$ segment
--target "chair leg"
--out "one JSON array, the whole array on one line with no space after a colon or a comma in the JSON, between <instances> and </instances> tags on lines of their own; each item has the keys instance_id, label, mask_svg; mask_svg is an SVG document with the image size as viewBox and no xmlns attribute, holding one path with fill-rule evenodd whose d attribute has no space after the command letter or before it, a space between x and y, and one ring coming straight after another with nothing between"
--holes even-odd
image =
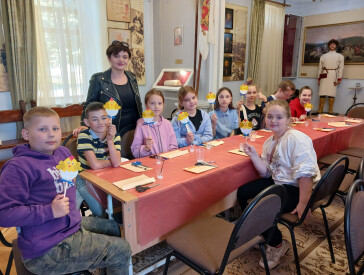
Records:
<instances>
[{"instance_id":1,"label":"chair leg","mask_svg":"<svg viewBox=\"0 0 364 275\"><path fill-rule=\"evenodd\" d=\"M259 243L259 244L261 251L263 259L265 270L265 271L267 275L270 275L270 273L267 260L266 253L264 245L266 244L262 243Z\"/></svg>"},{"instance_id":2,"label":"chair leg","mask_svg":"<svg viewBox=\"0 0 364 275\"><path fill-rule=\"evenodd\" d=\"M7 266L6 270L5 275L9 275L10 274L11 266L12 268L13 258L13 250L11 250L9 257Z\"/></svg>"},{"instance_id":3,"label":"chair leg","mask_svg":"<svg viewBox=\"0 0 364 275\"><path fill-rule=\"evenodd\" d=\"M328 242L331 258L332 263L335 263L335 259L332 244L330 232L326 215L324 208L320 207L323 217L325 227L326 235Z\"/></svg>"},{"instance_id":4,"label":"chair leg","mask_svg":"<svg viewBox=\"0 0 364 275\"><path fill-rule=\"evenodd\" d=\"M296 243L294 231L294 229L285 222L284 221L280 221L280 223L287 227L289 229L291 237L292 244L294 255L295 263L296 267L297 275L301 275L300 269L300 265L298 253Z\"/></svg>"},{"instance_id":5,"label":"chair leg","mask_svg":"<svg viewBox=\"0 0 364 275\"><path fill-rule=\"evenodd\" d=\"M171 255L172 257L172 254L168 254L170 255L167 255L164 269L163 274L163 275L167 275L170 261Z\"/></svg>"}]
</instances>

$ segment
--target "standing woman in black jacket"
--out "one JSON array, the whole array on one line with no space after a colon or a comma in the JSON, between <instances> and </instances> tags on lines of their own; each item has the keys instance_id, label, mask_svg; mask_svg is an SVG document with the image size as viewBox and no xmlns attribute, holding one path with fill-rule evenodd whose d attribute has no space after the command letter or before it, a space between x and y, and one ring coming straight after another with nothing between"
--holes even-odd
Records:
<instances>
[{"instance_id":1,"label":"standing woman in black jacket","mask_svg":"<svg viewBox=\"0 0 364 275\"><path fill-rule=\"evenodd\" d=\"M142 105L139 92L138 85L135 74L126 70L131 57L131 52L127 43L115 40L107 49L106 52L111 68L106 71L94 74L91 78L87 98L82 110L86 108L89 103L96 102L106 103L112 98L121 106L121 110L112 121L121 137L127 132L136 128L136 122L142 115ZM81 119L81 126L72 131L76 137L80 131L88 128L83 124L84 110Z\"/></svg>"}]
</instances>

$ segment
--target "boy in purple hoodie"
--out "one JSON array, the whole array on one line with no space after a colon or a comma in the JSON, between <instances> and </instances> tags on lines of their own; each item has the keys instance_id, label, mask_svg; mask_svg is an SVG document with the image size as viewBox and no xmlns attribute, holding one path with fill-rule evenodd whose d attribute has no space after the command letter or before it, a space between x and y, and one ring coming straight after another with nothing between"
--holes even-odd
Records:
<instances>
[{"instance_id":1,"label":"boy in purple hoodie","mask_svg":"<svg viewBox=\"0 0 364 275\"><path fill-rule=\"evenodd\" d=\"M59 146L61 141L61 132L59 116L52 110L45 107L36 107L27 112L24 116L24 128L22 132L22 137L30 143L13 148L14 157L2 167L0 181L0 227L17 227L21 229L18 235L18 244L21 251L24 264L29 271L36 274L61 274L74 272L82 270L93 270L106 267L106 274L128 274L128 267L131 253L129 245L124 239L120 238L120 228L114 221L87 217L81 218L80 213L76 206L76 187L67 187L67 197L64 197L64 184L59 181L60 174L56 167L60 161L72 156L67 148Z\"/></svg>"}]
</instances>

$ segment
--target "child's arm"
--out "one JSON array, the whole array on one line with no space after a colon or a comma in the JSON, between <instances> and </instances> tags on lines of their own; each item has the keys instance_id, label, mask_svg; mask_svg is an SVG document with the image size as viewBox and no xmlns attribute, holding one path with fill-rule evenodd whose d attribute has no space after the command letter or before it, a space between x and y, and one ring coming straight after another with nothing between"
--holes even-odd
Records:
<instances>
[{"instance_id":1,"label":"child's arm","mask_svg":"<svg viewBox=\"0 0 364 275\"><path fill-rule=\"evenodd\" d=\"M60 215L64 214L64 210L66 210L69 203L67 198L62 199L58 204L62 204L63 211L57 211L54 214L53 207L53 201L51 201L47 204L25 205L29 198L31 190L31 184L29 181L29 177L25 171L16 165L9 164L2 171L0 179L0 227L12 227L35 226L46 222L52 220L57 217L61 217Z\"/></svg>"},{"instance_id":2,"label":"child's arm","mask_svg":"<svg viewBox=\"0 0 364 275\"><path fill-rule=\"evenodd\" d=\"M193 143L197 145L202 144L205 142L211 141L213 139L213 135L211 123L211 120L209 116L206 112L202 111L202 114L203 120L199 128L199 129L194 136L194 141Z\"/></svg>"},{"instance_id":3,"label":"child's arm","mask_svg":"<svg viewBox=\"0 0 364 275\"><path fill-rule=\"evenodd\" d=\"M266 177L266 174L267 176L269 172L265 163L259 156L254 147L246 142L244 145L244 151L250 158L253 163L254 166L258 172L262 177Z\"/></svg>"},{"instance_id":4,"label":"child's arm","mask_svg":"<svg viewBox=\"0 0 364 275\"><path fill-rule=\"evenodd\" d=\"M313 181L312 177L302 177L297 180L299 185L299 201L296 207L291 213L294 214L298 214L298 215L300 219L306 206L308 202L312 192Z\"/></svg>"},{"instance_id":5,"label":"child's arm","mask_svg":"<svg viewBox=\"0 0 364 275\"><path fill-rule=\"evenodd\" d=\"M211 119L212 129L213 137L217 136L216 135L216 130L218 122L218 119L216 113L214 113L211 115Z\"/></svg>"},{"instance_id":6,"label":"child's arm","mask_svg":"<svg viewBox=\"0 0 364 275\"><path fill-rule=\"evenodd\" d=\"M145 149L145 145L144 143L145 139L142 127L143 125L144 124L139 121L138 121L134 136L133 142L131 146L131 150L133 155L135 158L139 158L147 156L152 154ZM149 127L149 125L146 126Z\"/></svg>"},{"instance_id":7,"label":"child's arm","mask_svg":"<svg viewBox=\"0 0 364 275\"><path fill-rule=\"evenodd\" d=\"M181 123L179 123L177 115L176 117L175 115L172 121L172 126L176 136L178 147L185 147L189 145L186 137L184 137L181 135L181 131L180 127ZM185 127L184 124L183 127Z\"/></svg>"},{"instance_id":8,"label":"child's arm","mask_svg":"<svg viewBox=\"0 0 364 275\"><path fill-rule=\"evenodd\" d=\"M112 164L110 160L101 160L97 159L95 154L94 151L90 150L83 152L86 159L88 163L91 168L92 169L96 170L108 167L110 167Z\"/></svg>"},{"instance_id":9,"label":"child's arm","mask_svg":"<svg viewBox=\"0 0 364 275\"><path fill-rule=\"evenodd\" d=\"M111 165L114 167L119 167L121 162L121 157L120 150L117 150L117 149L114 142L114 138L116 135L116 126L112 124L110 124L108 128L106 138L108 146L110 158ZM118 134L118 139L120 143L120 138Z\"/></svg>"}]
</instances>

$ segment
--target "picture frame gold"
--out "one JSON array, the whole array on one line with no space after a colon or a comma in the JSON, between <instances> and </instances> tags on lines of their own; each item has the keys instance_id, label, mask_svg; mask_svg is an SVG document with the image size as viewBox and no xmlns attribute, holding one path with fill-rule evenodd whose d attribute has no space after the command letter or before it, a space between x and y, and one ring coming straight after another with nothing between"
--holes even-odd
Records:
<instances>
[{"instance_id":1,"label":"picture frame gold","mask_svg":"<svg viewBox=\"0 0 364 275\"><path fill-rule=\"evenodd\" d=\"M327 42L332 39L339 40L339 45L338 52L344 55L345 64L364 65L364 21L356 21L352 22L348 22L336 24L323 25L304 27L304 34L302 56L302 66L318 65L321 56L328 51Z\"/></svg>"}]
</instances>

